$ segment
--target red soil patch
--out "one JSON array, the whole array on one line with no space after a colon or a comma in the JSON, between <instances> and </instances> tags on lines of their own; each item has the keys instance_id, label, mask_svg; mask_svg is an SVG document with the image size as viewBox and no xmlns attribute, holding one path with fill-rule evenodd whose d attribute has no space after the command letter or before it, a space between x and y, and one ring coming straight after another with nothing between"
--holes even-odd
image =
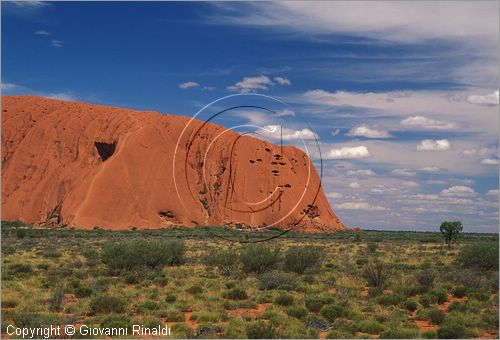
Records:
<instances>
[{"instance_id":1,"label":"red soil patch","mask_svg":"<svg viewBox=\"0 0 500 340\"><path fill-rule=\"evenodd\" d=\"M257 306L257 308L239 308L235 310L228 311L228 315L231 317L236 317L238 316L244 319L250 319L254 318L259 314L265 311L265 310L268 306L273 305L270 303L262 303Z\"/></svg>"},{"instance_id":2,"label":"red soil patch","mask_svg":"<svg viewBox=\"0 0 500 340\"><path fill-rule=\"evenodd\" d=\"M433 324L426 320L414 320L415 323L419 328L422 332L433 331L437 331L437 326Z\"/></svg>"},{"instance_id":3,"label":"red soil patch","mask_svg":"<svg viewBox=\"0 0 500 340\"><path fill-rule=\"evenodd\" d=\"M337 289L335 288L330 288L329 291L331 294L335 295L337 291Z\"/></svg>"},{"instance_id":4,"label":"red soil patch","mask_svg":"<svg viewBox=\"0 0 500 340\"><path fill-rule=\"evenodd\" d=\"M367 297L369 292L369 287L364 287L360 289L362 290L361 291L360 293L361 297Z\"/></svg>"},{"instance_id":5,"label":"red soil patch","mask_svg":"<svg viewBox=\"0 0 500 340\"><path fill-rule=\"evenodd\" d=\"M319 339L326 339L329 332L327 331L320 331L319 334Z\"/></svg>"},{"instance_id":6,"label":"red soil patch","mask_svg":"<svg viewBox=\"0 0 500 340\"><path fill-rule=\"evenodd\" d=\"M278 215L283 219L275 226L287 228L298 224L297 229L309 232L331 232L346 228L332 210L320 183L320 179L312 163L304 152L292 146L278 146L247 135L243 135L211 123L207 124L187 117L57 100L33 96L2 96L2 218L6 220L20 220L44 227L66 225L89 229L97 226L108 229L159 228L172 226L221 225L232 222L254 227L274 224Z\"/></svg>"}]
</instances>

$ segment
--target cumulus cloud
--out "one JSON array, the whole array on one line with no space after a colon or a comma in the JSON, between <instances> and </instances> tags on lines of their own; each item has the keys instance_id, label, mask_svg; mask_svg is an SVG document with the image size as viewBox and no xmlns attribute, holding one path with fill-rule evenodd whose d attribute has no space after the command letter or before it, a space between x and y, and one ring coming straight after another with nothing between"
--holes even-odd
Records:
<instances>
[{"instance_id":1,"label":"cumulus cloud","mask_svg":"<svg viewBox=\"0 0 500 340\"><path fill-rule=\"evenodd\" d=\"M267 125L255 132L259 135L268 137L277 140L281 139L289 141L290 140L301 140L299 139L308 140L313 140L319 137L318 135L309 129L305 128L300 130L296 130L288 128L282 128L278 125Z\"/></svg>"},{"instance_id":2,"label":"cumulus cloud","mask_svg":"<svg viewBox=\"0 0 500 340\"><path fill-rule=\"evenodd\" d=\"M353 159L370 157L370 152L366 146L358 146L354 147L344 147L332 149L325 153L324 158L327 159Z\"/></svg>"},{"instance_id":3,"label":"cumulus cloud","mask_svg":"<svg viewBox=\"0 0 500 340\"><path fill-rule=\"evenodd\" d=\"M420 116L411 116L401 121L401 125L411 126L415 126L420 127L425 129L444 130L449 130L458 128L458 125L452 122L428 118L429 117Z\"/></svg>"},{"instance_id":4,"label":"cumulus cloud","mask_svg":"<svg viewBox=\"0 0 500 340\"><path fill-rule=\"evenodd\" d=\"M374 172L370 169L364 169L362 170L351 170L347 171L347 175L349 176L353 176L366 177L375 176L375 172Z\"/></svg>"},{"instance_id":5,"label":"cumulus cloud","mask_svg":"<svg viewBox=\"0 0 500 340\"><path fill-rule=\"evenodd\" d=\"M46 36L50 35L51 33L45 30L38 30L34 32L35 35L39 35Z\"/></svg>"},{"instance_id":6,"label":"cumulus cloud","mask_svg":"<svg viewBox=\"0 0 500 340\"><path fill-rule=\"evenodd\" d=\"M419 171L426 172L439 172L440 170L440 168L431 166L432 167L423 167L418 169Z\"/></svg>"},{"instance_id":7,"label":"cumulus cloud","mask_svg":"<svg viewBox=\"0 0 500 340\"><path fill-rule=\"evenodd\" d=\"M492 93L484 95L471 95L467 97L467 101L470 103L480 105L488 106L492 106L499 105L499 91L497 90Z\"/></svg>"},{"instance_id":8,"label":"cumulus cloud","mask_svg":"<svg viewBox=\"0 0 500 340\"><path fill-rule=\"evenodd\" d=\"M391 171L391 174L395 176L406 177L411 177L416 175L416 172L410 170L405 168L406 169L395 169Z\"/></svg>"},{"instance_id":9,"label":"cumulus cloud","mask_svg":"<svg viewBox=\"0 0 500 340\"><path fill-rule=\"evenodd\" d=\"M496 158L485 158L487 159L483 159L479 162L482 164L487 165L497 165L499 164L499 160Z\"/></svg>"},{"instance_id":10,"label":"cumulus cloud","mask_svg":"<svg viewBox=\"0 0 500 340\"><path fill-rule=\"evenodd\" d=\"M493 190L489 190L486 194L486 195L491 196L498 196L499 194L499 190L497 189L491 189Z\"/></svg>"},{"instance_id":11,"label":"cumulus cloud","mask_svg":"<svg viewBox=\"0 0 500 340\"><path fill-rule=\"evenodd\" d=\"M1 90L5 92L16 89L17 87L17 85L9 83L1 83Z\"/></svg>"},{"instance_id":12,"label":"cumulus cloud","mask_svg":"<svg viewBox=\"0 0 500 340\"><path fill-rule=\"evenodd\" d=\"M52 39L51 44L54 47L59 48L63 46L63 41L55 39Z\"/></svg>"},{"instance_id":13,"label":"cumulus cloud","mask_svg":"<svg viewBox=\"0 0 500 340\"><path fill-rule=\"evenodd\" d=\"M441 191L440 195L447 197L471 197L476 195L477 194L473 188L466 186L462 186L458 185L460 186L453 186L448 188Z\"/></svg>"},{"instance_id":14,"label":"cumulus cloud","mask_svg":"<svg viewBox=\"0 0 500 340\"><path fill-rule=\"evenodd\" d=\"M360 184L357 182L351 182L350 184L349 182L349 187L352 188L357 189L355 188L360 188Z\"/></svg>"},{"instance_id":15,"label":"cumulus cloud","mask_svg":"<svg viewBox=\"0 0 500 340\"><path fill-rule=\"evenodd\" d=\"M279 110L274 114L278 117L289 116L295 116L295 112L287 108L280 110Z\"/></svg>"},{"instance_id":16,"label":"cumulus cloud","mask_svg":"<svg viewBox=\"0 0 500 340\"><path fill-rule=\"evenodd\" d=\"M336 209L343 210L356 210L375 211L387 211L388 209L384 207L376 205L372 205L367 202L346 202L336 205Z\"/></svg>"},{"instance_id":17,"label":"cumulus cloud","mask_svg":"<svg viewBox=\"0 0 500 340\"><path fill-rule=\"evenodd\" d=\"M178 87L181 89L186 89L198 87L200 86L199 83L193 81L190 81L179 84Z\"/></svg>"},{"instance_id":18,"label":"cumulus cloud","mask_svg":"<svg viewBox=\"0 0 500 340\"><path fill-rule=\"evenodd\" d=\"M334 137L338 135L339 135L340 131L340 129L338 128L336 129L333 131L332 131L331 135Z\"/></svg>"},{"instance_id":19,"label":"cumulus cloud","mask_svg":"<svg viewBox=\"0 0 500 340\"><path fill-rule=\"evenodd\" d=\"M417 147L417 151L444 151L449 150L451 145L449 141L445 139L439 140L433 140L428 139L421 141L421 142Z\"/></svg>"},{"instance_id":20,"label":"cumulus cloud","mask_svg":"<svg viewBox=\"0 0 500 340\"><path fill-rule=\"evenodd\" d=\"M291 81L288 79L284 77L274 77L273 80L280 85L291 85Z\"/></svg>"},{"instance_id":21,"label":"cumulus cloud","mask_svg":"<svg viewBox=\"0 0 500 340\"><path fill-rule=\"evenodd\" d=\"M349 136L363 137L370 138L387 138L391 137L391 136L388 131L371 128L365 125L362 125L354 127L346 134Z\"/></svg>"},{"instance_id":22,"label":"cumulus cloud","mask_svg":"<svg viewBox=\"0 0 500 340\"><path fill-rule=\"evenodd\" d=\"M263 75L255 77L245 77L234 85L226 87L231 91L242 92L244 93L260 90L267 90L269 86L274 84L272 80L266 76Z\"/></svg>"},{"instance_id":23,"label":"cumulus cloud","mask_svg":"<svg viewBox=\"0 0 500 340\"><path fill-rule=\"evenodd\" d=\"M334 192L329 192L325 195L329 198L342 198L343 196L343 194L342 193Z\"/></svg>"}]
</instances>

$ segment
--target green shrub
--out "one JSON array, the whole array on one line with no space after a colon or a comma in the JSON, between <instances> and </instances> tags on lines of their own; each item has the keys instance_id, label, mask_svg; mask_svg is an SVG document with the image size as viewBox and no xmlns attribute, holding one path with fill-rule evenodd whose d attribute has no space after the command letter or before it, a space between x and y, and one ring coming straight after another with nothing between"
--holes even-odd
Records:
<instances>
[{"instance_id":1,"label":"green shrub","mask_svg":"<svg viewBox=\"0 0 500 340\"><path fill-rule=\"evenodd\" d=\"M168 293L165 298L165 301L168 303L172 303L176 301L176 296L174 294L170 293Z\"/></svg>"},{"instance_id":2,"label":"green shrub","mask_svg":"<svg viewBox=\"0 0 500 340\"><path fill-rule=\"evenodd\" d=\"M429 269L425 269L420 271L415 274L415 279L421 286L429 288L433 288L435 280L437 276L436 272L433 270Z\"/></svg>"},{"instance_id":3,"label":"green shrub","mask_svg":"<svg viewBox=\"0 0 500 340\"><path fill-rule=\"evenodd\" d=\"M240 252L240 261L241 261L243 270L248 273L255 273L260 274L266 271L276 268L281 258L279 248L272 248L267 245L258 243L259 244L249 244L244 247Z\"/></svg>"},{"instance_id":4,"label":"green shrub","mask_svg":"<svg viewBox=\"0 0 500 340\"><path fill-rule=\"evenodd\" d=\"M430 321L435 324L438 325L442 323L445 317L445 313L442 311L436 308L433 308L429 310L428 315Z\"/></svg>"},{"instance_id":5,"label":"green shrub","mask_svg":"<svg viewBox=\"0 0 500 340\"><path fill-rule=\"evenodd\" d=\"M370 287L385 287L391 275L391 274L387 266L382 262L379 261L375 262L371 262L366 265L363 269L362 274L365 279Z\"/></svg>"},{"instance_id":6,"label":"green shrub","mask_svg":"<svg viewBox=\"0 0 500 340\"><path fill-rule=\"evenodd\" d=\"M168 322L183 322L185 321L185 317L183 313L179 311L171 310L165 312L165 320Z\"/></svg>"},{"instance_id":7,"label":"green shrub","mask_svg":"<svg viewBox=\"0 0 500 340\"><path fill-rule=\"evenodd\" d=\"M269 290L281 288L284 286L287 286L294 289L298 286L299 282L297 275L290 273L283 272L277 271L270 271L258 275L259 283L259 288L263 290Z\"/></svg>"},{"instance_id":8,"label":"green shrub","mask_svg":"<svg viewBox=\"0 0 500 340\"><path fill-rule=\"evenodd\" d=\"M438 329L437 334L439 338L444 339L457 339L464 338L465 332L465 328L463 320L459 318L450 316L445 319L441 324Z\"/></svg>"},{"instance_id":9,"label":"green shrub","mask_svg":"<svg viewBox=\"0 0 500 340\"><path fill-rule=\"evenodd\" d=\"M246 333L249 339L272 339L277 338L277 336L276 332L270 323L265 323L262 321L258 321L256 322L252 322L247 324L246 327Z\"/></svg>"},{"instance_id":10,"label":"green shrub","mask_svg":"<svg viewBox=\"0 0 500 340\"><path fill-rule=\"evenodd\" d=\"M467 309L467 305L466 303L462 303L457 301L454 301L449 305L448 310L450 312L454 312L452 311L461 312L465 312Z\"/></svg>"},{"instance_id":11,"label":"green shrub","mask_svg":"<svg viewBox=\"0 0 500 340\"><path fill-rule=\"evenodd\" d=\"M40 325L60 325L66 323L68 320L54 313L30 313L18 312L14 314L12 319L14 324L18 327L40 327Z\"/></svg>"},{"instance_id":12,"label":"green shrub","mask_svg":"<svg viewBox=\"0 0 500 340\"><path fill-rule=\"evenodd\" d=\"M84 298L92 295L93 291L91 288L82 286L78 286L80 287L75 288L74 293L75 291L75 296L79 298Z\"/></svg>"},{"instance_id":13,"label":"green shrub","mask_svg":"<svg viewBox=\"0 0 500 340\"><path fill-rule=\"evenodd\" d=\"M186 293L187 292L193 295L199 294L203 292L203 287L198 284L194 284L186 289Z\"/></svg>"},{"instance_id":14,"label":"green shrub","mask_svg":"<svg viewBox=\"0 0 500 340\"><path fill-rule=\"evenodd\" d=\"M392 305L395 306L401 304L404 300L405 299L401 296L397 294L390 294L388 295L383 295L378 298L377 301L380 305L388 306Z\"/></svg>"},{"instance_id":15,"label":"green shrub","mask_svg":"<svg viewBox=\"0 0 500 340\"><path fill-rule=\"evenodd\" d=\"M17 306L18 304L18 302L14 300L6 299L2 299L1 303L1 307L4 308L13 308Z\"/></svg>"},{"instance_id":16,"label":"green shrub","mask_svg":"<svg viewBox=\"0 0 500 340\"><path fill-rule=\"evenodd\" d=\"M232 249L227 250L221 249L214 249L209 251L204 260L205 264L209 266L217 268L223 275L228 275L232 273L237 269L238 265L238 254L236 250Z\"/></svg>"},{"instance_id":17,"label":"green shrub","mask_svg":"<svg viewBox=\"0 0 500 340\"><path fill-rule=\"evenodd\" d=\"M416 328L407 328L393 327L388 330L384 331L380 334L380 338L385 339L404 339L419 338L419 330Z\"/></svg>"},{"instance_id":18,"label":"green shrub","mask_svg":"<svg viewBox=\"0 0 500 340\"><path fill-rule=\"evenodd\" d=\"M102 261L107 265L109 270L113 273L130 272L143 268L156 269L164 265L177 265L183 263L184 259L184 244L176 240L164 241L156 241L158 240L149 241L142 239L133 239L135 240L114 242L105 244L102 250Z\"/></svg>"},{"instance_id":19,"label":"green shrub","mask_svg":"<svg viewBox=\"0 0 500 340\"><path fill-rule=\"evenodd\" d=\"M458 260L463 266L468 267L473 267L482 269L487 270L491 270L498 269L499 265L499 247L497 242L489 242L487 243L477 243L470 245L468 245L461 249L458 255Z\"/></svg>"},{"instance_id":20,"label":"green shrub","mask_svg":"<svg viewBox=\"0 0 500 340\"><path fill-rule=\"evenodd\" d=\"M305 302L305 304L308 310L315 313L320 312L321 308L327 304L331 303L333 302L333 298L325 296L321 297L322 296L309 296L311 297L306 297Z\"/></svg>"},{"instance_id":21,"label":"green shrub","mask_svg":"<svg viewBox=\"0 0 500 340\"><path fill-rule=\"evenodd\" d=\"M432 304L436 302L438 302L437 301L436 297L432 296L429 294L424 294L419 297L419 302L422 306L427 308L428 307Z\"/></svg>"},{"instance_id":22,"label":"green shrub","mask_svg":"<svg viewBox=\"0 0 500 340\"><path fill-rule=\"evenodd\" d=\"M100 323L100 327L105 328L122 328L126 329L130 331L132 323L130 319L125 316L121 315L118 315L113 314L106 316Z\"/></svg>"},{"instance_id":23,"label":"green shrub","mask_svg":"<svg viewBox=\"0 0 500 340\"><path fill-rule=\"evenodd\" d=\"M288 315L298 319L303 319L307 314L307 309L301 306L292 306L288 308L286 312Z\"/></svg>"},{"instance_id":24,"label":"green shrub","mask_svg":"<svg viewBox=\"0 0 500 340\"><path fill-rule=\"evenodd\" d=\"M154 301L150 300L145 300L138 304L138 310L141 312L158 310L160 308L159 304Z\"/></svg>"},{"instance_id":25,"label":"green shrub","mask_svg":"<svg viewBox=\"0 0 500 340\"><path fill-rule=\"evenodd\" d=\"M288 306L292 305L294 301L294 296L289 293L285 292L281 292L275 297L274 302L275 304L283 306Z\"/></svg>"},{"instance_id":26,"label":"green shrub","mask_svg":"<svg viewBox=\"0 0 500 340\"><path fill-rule=\"evenodd\" d=\"M239 287L236 287L224 293L224 298L228 299L237 300L243 300L248 298L248 296L245 290Z\"/></svg>"},{"instance_id":27,"label":"green shrub","mask_svg":"<svg viewBox=\"0 0 500 340\"><path fill-rule=\"evenodd\" d=\"M313 247L291 247L285 252L284 262L285 268L298 274L303 274L306 270L311 271L316 270L320 267L322 258L322 249Z\"/></svg>"},{"instance_id":28,"label":"green shrub","mask_svg":"<svg viewBox=\"0 0 500 340\"><path fill-rule=\"evenodd\" d=\"M23 228L19 228L16 230L16 234L17 238L22 239L27 236L27 229Z\"/></svg>"},{"instance_id":29,"label":"green shrub","mask_svg":"<svg viewBox=\"0 0 500 340\"><path fill-rule=\"evenodd\" d=\"M379 333L383 331L384 329L383 325L379 322L373 319L368 318L370 319L365 319L358 322L357 324L357 328L359 332L374 334L375 333Z\"/></svg>"},{"instance_id":30,"label":"green shrub","mask_svg":"<svg viewBox=\"0 0 500 340\"><path fill-rule=\"evenodd\" d=\"M9 275L16 276L27 276L27 274L29 274L33 272L33 267L29 264L19 263L15 263L7 267L6 273Z\"/></svg>"},{"instance_id":31,"label":"green shrub","mask_svg":"<svg viewBox=\"0 0 500 340\"><path fill-rule=\"evenodd\" d=\"M467 288L464 286L458 286L454 288L453 288L451 292L455 297L462 298L467 294Z\"/></svg>"},{"instance_id":32,"label":"green shrub","mask_svg":"<svg viewBox=\"0 0 500 340\"><path fill-rule=\"evenodd\" d=\"M421 333L421 337L424 339L436 339L437 337L437 332L433 331L426 331Z\"/></svg>"},{"instance_id":33,"label":"green shrub","mask_svg":"<svg viewBox=\"0 0 500 340\"><path fill-rule=\"evenodd\" d=\"M430 292L430 295L435 297L438 300L436 301L438 304L442 304L447 301L448 301L448 296L446 292L442 289L435 289Z\"/></svg>"},{"instance_id":34,"label":"green shrub","mask_svg":"<svg viewBox=\"0 0 500 340\"><path fill-rule=\"evenodd\" d=\"M331 322L334 322L338 317L343 316L344 312L344 308L342 306L333 304L331 305L327 305L322 307L320 311L320 314L327 320Z\"/></svg>"},{"instance_id":35,"label":"green shrub","mask_svg":"<svg viewBox=\"0 0 500 340\"><path fill-rule=\"evenodd\" d=\"M119 314L126 312L126 302L121 298L116 296L104 294L101 294L96 296L90 301L89 310L92 315L101 313L104 314L116 313Z\"/></svg>"},{"instance_id":36,"label":"green shrub","mask_svg":"<svg viewBox=\"0 0 500 340\"><path fill-rule=\"evenodd\" d=\"M413 299L407 299L403 304L404 308L411 312L415 311L418 307L418 303Z\"/></svg>"}]
</instances>

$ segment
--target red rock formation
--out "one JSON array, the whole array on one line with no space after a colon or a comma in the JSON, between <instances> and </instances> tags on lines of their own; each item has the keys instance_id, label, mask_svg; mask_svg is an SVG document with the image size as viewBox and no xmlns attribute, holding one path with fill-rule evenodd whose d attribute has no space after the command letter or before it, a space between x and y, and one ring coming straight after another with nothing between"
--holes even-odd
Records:
<instances>
[{"instance_id":1,"label":"red rock formation","mask_svg":"<svg viewBox=\"0 0 500 340\"><path fill-rule=\"evenodd\" d=\"M181 225L187 226L202 225L243 224L249 226L276 226L312 232L337 230L345 228L332 211L321 187L318 175L306 155L297 148L287 146L283 148L249 136L242 136L217 125L194 121L179 138L190 118L147 111L139 111L73 102L67 102L31 96L7 96L2 99L2 219L45 224L63 224L85 228L97 226L110 229L153 228Z\"/></svg>"}]
</instances>

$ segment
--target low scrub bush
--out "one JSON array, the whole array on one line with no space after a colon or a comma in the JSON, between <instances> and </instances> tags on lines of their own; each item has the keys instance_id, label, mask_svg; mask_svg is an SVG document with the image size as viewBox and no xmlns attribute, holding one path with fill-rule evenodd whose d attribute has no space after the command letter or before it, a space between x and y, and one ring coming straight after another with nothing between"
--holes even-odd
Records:
<instances>
[{"instance_id":1,"label":"low scrub bush","mask_svg":"<svg viewBox=\"0 0 500 340\"><path fill-rule=\"evenodd\" d=\"M325 296L309 296L311 297L306 297L305 302L305 304L308 310L312 312L318 313L323 307L324 306L328 304L333 303L333 298Z\"/></svg>"},{"instance_id":2,"label":"low scrub bush","mask_svg":"<svg viewBox=\"0 0 500 340\"><path fill-rule=\"evenodd\" d=\"M467 288L464 286L460 285L452 289L451 294L452 292L453 296L460 298L463 298L467 293Z\"/></svg>"},{"instance_id":3,"label":"low scrub bush","mask_svg":"<svg viewBox=\"0 0 500 340\"><path fill-rule=\"evenodd\" d=\"M403 304L404 308L411 312L415 311L418 307L418 302L413 299L407 299Z\"/></svg>"},{"instance_id":4,"label":"low scrub bush","mask_svg":"<svg viewBox=\"0 0 500 340\"><path fill-rule=\"evenodd\" d=\"M271 339L278 338L276 331L270 323L266 323L262 321L258 321L256 322L251 322L246 325L246 334L249 339Z\"/></svg>"},{"instance_id":5,"label":"low scrub bush","mask_svg":"<svg viewBox=\"0 0 500 340\"><path fill-rule=\"evenodd\" d=\"M468 245L461 249L458 255L458 260L463 266L467 267L478 268L486 270L491 270L498 269L499 265L499 246L497 242L489 242L485 243L477 243L470 245Z\"/></svg>"},{"instance_id":6,"label":"low scrub bush","mask_svg":"<svg viewBox=\"0 0 500 340\"><path fill-rule=\"evenodd\" d=\"M120 314L126 312L126 301L119 297L105 294L101 294L94 297L90 302L89 311L92 315L97 314L108 314L113 313Z\"/></svg>"},{"instance_id":7,"label":"low scrub bush","mask_svg":"<svg viewBox=\"0 0 500 340\"><path fill-rule=\"evenodd\" d=\"M233 273L238 267L238 254L236 250L232 249L227 250L223 249L215 249L210 251L209 251L204 260L205 264L209 266L217 268L221 274L226 275Z\"/></svg>"},{"instance_id":8,"label":"low scrub bush","mask_svg":"<svg viewBox=\"0 0 500 340\"><path fill-rule=\"evenodd\" d=\"M194 284L186 289L186 293L187 292L193 295L200 294L203 292L203 287L198 284Z\"/></svg>"},{"instance_id":9,"label":"low scrub bush","mask_svg":"<svg viewBox=\"0 0 500 340\"><path fill-rule=\"evenodd\" d=\"M185 321L185 317L183 313L179 311L174 310L170 310L165 313L165 320L168 322L183 322Z\"/></svg>"},{"instance_id":10,"label":"low scrub bush","mask_svg":"<svg viewBox=\"0 0 500 340\"><path fill-rule=\"evenodd\" d=\"M248 298L248 296L245 290L239 287L235 287L230 290L225 292L223 296L227 299L238 300L244 300Z\"/></svg>"},{"instance_id":11,"label":"low scrub bush","mask_svg":"<svg viewBox=\"0 0 500 340\"><path fill-rule=\"evenodd\" d=\"M392 306L396 306L400 304L404 301L404 297L401 296L397 294L391 294L387 295L383 295L378 298L377 301L380 305L389 306L394 305Z\"/></svg>"},{"instance_id":12,"label":"low scrub bush","mask_svg":"<svg viewBox=\"0 0 500 340\"><path fill-rule=\"evenodd\" d=\"M327 305L322 307L320 311L320 314L327 320L331 322L334 322L338 317L343 316L344 312L344 308L342 306L334 304L330 304L332 305Z\"/></svg>"},{"instance_id":13,"label":"low scrub bush","mask_svg":"<svg viewBox=\"0 0 500 340\"><path fill-rule=\"evenodd\" d=\"M298 286L299 282L297 275L290 273L283 272L277 271L271 271L263 273L258 276L259 282L259 288L263 290L270 290L274 289L283 288L283 286L288 287L294 289Z\"/></svg>"},{"instance_id":14,"label":"low scrub bush","mask_svg":"<svg viewBox=\"0 0 500 340\"><path fill-rule=\"evenodd\" d=\"M379 322L373 319L368 319L362 320L357 323L357 328L359 332L368 333L372 334L377 333L384 331L384 329L383 325Z\"/></svg>"},{"instance_id":15,"label":"low scrub bush","mask_svg":"<svg viewBox=\"0 0 500 340\"><path fill-rule=\"evenodd\" d=\"M420 271L415 274L415 279L421 286L429 288L433 288L434 287L434 283L437 276L436 272L433 270L429 269L425 269Z\"/></svg>"},{"instance_id":16,"label":"low scrub bush","mask_svg":"<svg viewBox=\"0 0 500 340\"><path fill-rule=\"evenodd\" d=\"M288 315L298 319L303 319L306 315L307 317L307 309L301 306L290 306L292 307L288 308L286 312Z\"/></svg>"},{"instance_id":17,"label":"low scrub bush","mask_svg":"<svg viewBox=\"0 0 500 340\"><path fill-rule=\"evenodd\" d=\"M466 331L463 320L457 317L449 316L442 322L438 329L437 334L439 338L444 339L459 339L464 338L465 332Z\"/></svg>"},{"instance_id":18,"label":"low scrub bush","mask_svg":"<svg viewBox=\"0 0 500 340\"><path fill-rule=\"evenodd\" d=\"M445 317L445 313L442 311L436 308L433 308L429 310L428 315L430 321L434 324L438 325L442 323Z\"/></svg>"},{"instance_id":19,"label":"low scrub bush","mask_svg":"<svg viewBox=\"0 0 500 340\"><path fill-rule=\"evenodd\" d=\"M306 271L312 271L316 270L320 267L322 259L322 249L315 247L290 247L286 252L284 258L284 265L287 270L294 272L298 274L302 274Z\"/></svg>"},{"instance_id":20,"label":"low scrub bush","mask_svg":"<svg viewBox=\"0 0 500 340\"><path fill-rule=\"evenodd\" d=\"M105 328L122 328L126 329L131 330L132 324L131 320L127 317L123 315L118 315L113 314L106 316L100 323L100 327Z\"/></svg>"},{"instance_id":21,"label":"low scrub bush","mask_svg":"<svg viewBox=\"0 0 500 340\"><path fill-rule=\"evenodd\" d=\"M114 273L135 271L140 268L156 269L165 265L177 265L184 262L184 244L176 240L164 241L149 241L142 239L133 239L135 240L114 242L105 244L103 248L101 257L103 262L107 265L109 270Z\"/></svg>"},{"instance_id":22,"label":"low scrub bush","mask_svg":"<svg viewBox=\"0 0 500 340\"><path fill-rule=\"evenodd\" d=\"M287 292L281 292L275 297L274 302L275 304L283 306L288 306L292 305L294 301L294 296Z\"/></svg>"},{"instance_id":23,"label":"low scrub bush","mask_svg":"<svg viewBox=\"0 0 500 340\"><path fill-rule=\"evenodd\" d=\"M306 317L305 323L305 327L315 329L321 331L327 331L332 326L331 322L328 321L321 317L319 317L315 315L310 315Z\"/></svg>"},{"instance_id":24,"label":"low scrub bush","mask_svg":"<svg viewBox=\"0 0 500 340\"><path fill-rule=\"evenodd\" d=\"M242 264L242 268L245 272L249 273L253 273L260 274L266 271L276 268L281 259L280 251L279 248L273 248L265 244L250 244L241 249L239 258Z\"/></svg>"},{"instance_id":25,"label":"low scrub bush","mask_svg":"<svg viewBox=\"0 0 500 340\"><path fill-rule=\"evenodd\" d=\"M382 262L376 261L378 262L371 262L364 266L362 273L363 277L368 283L369 287L384 287L387 285L388 281L391 276L391 273L387 265Z\"/></svg>"}]
</instances>

